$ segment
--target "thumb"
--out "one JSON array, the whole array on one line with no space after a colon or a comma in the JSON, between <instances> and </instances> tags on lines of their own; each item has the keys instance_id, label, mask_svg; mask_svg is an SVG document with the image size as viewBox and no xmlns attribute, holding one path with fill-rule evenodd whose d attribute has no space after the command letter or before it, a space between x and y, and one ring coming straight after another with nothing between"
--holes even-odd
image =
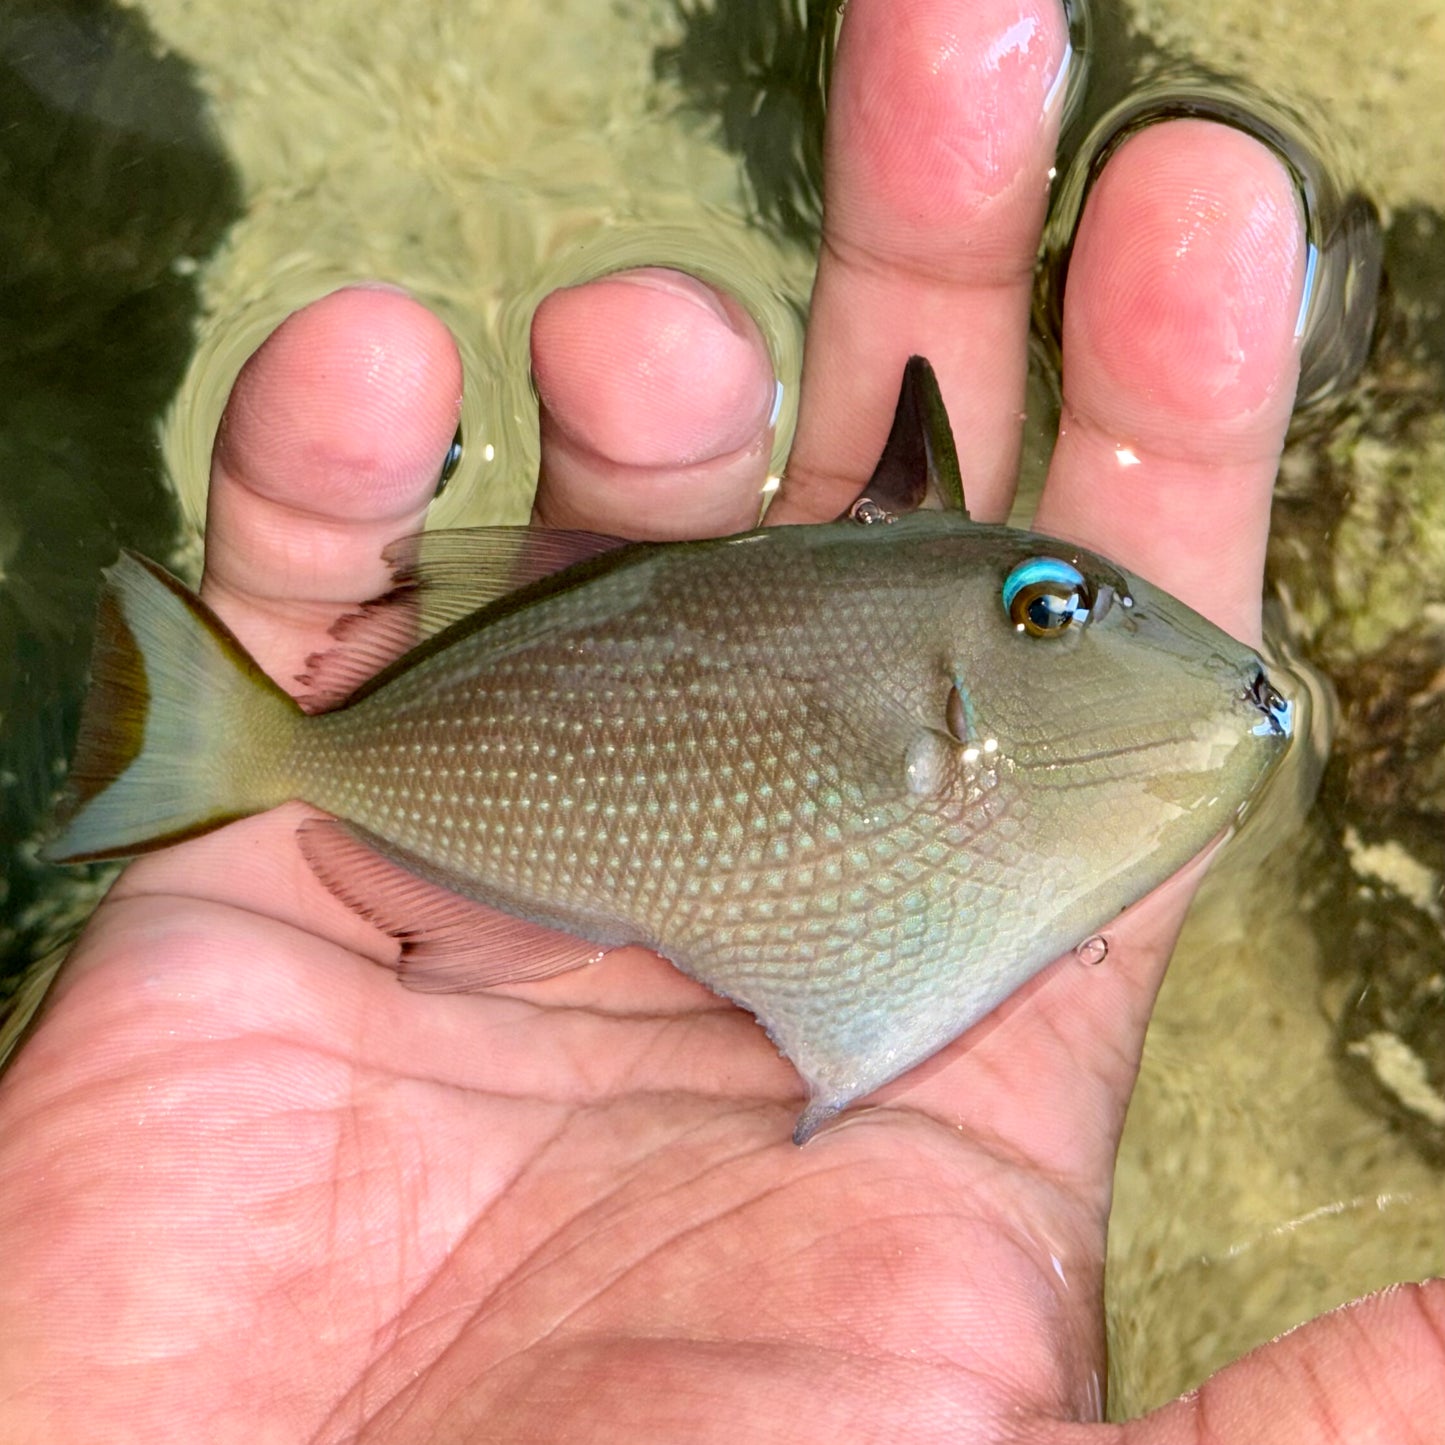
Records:
<instances>
[{"instance_id":1,"label":"thumb","mask_svg":"<svg viewBox=\"0 0 1445 1445\"><path fill-rule=\"evenodd\" d=\"M1347 1442L1351 1445L1436 1445L1445 1426L1445 1278L1398 1285L1327 1314L1254 1351L1209 1379L1197 1390L1136 1421L1116 1427L1117 1445L1310 1445L1315 1442ZM1056 1445L1098 1445L1098 1427L1070 1427Z\"/></svg>"}]
</instances>

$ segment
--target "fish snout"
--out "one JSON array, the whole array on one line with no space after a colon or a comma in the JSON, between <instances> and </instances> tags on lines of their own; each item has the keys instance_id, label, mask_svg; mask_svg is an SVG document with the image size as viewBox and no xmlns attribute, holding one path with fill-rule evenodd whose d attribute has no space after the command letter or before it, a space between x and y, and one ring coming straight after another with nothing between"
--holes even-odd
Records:
<instances>
[{"instance_id":1,"label":"fish snout","mask_svg":"<svg viewBox=\"0 0 1445 1445\"><path fill-rule=\"evenodd\" d=\"M1273 686L1262 663L1256 662L1246 683L1244 696L1246 701L1262 716L1252 730L1258 736L1291 739L1294 733L1295 717L1294 703Z\"/></svg>"}]
</instances>

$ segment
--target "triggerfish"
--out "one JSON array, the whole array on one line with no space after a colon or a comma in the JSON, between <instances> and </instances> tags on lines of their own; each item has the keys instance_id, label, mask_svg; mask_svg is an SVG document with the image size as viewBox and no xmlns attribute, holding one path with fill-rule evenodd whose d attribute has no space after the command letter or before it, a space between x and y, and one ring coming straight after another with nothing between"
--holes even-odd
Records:
<instances>
[{"instance_id":1,"label":"triggerfish","mask_svg":"<svg viewBox=\"0 0 1445 1445\"><path fill-rule=\"evenodd\" d=\"M1082 943L1228 828L1289 743L1291 712L1255 652L1156 587L1067 541L968 520L950 431L931 369L918 357L908 364L893 433L864 495L833 523L765 528L721 539L651 545L517 527L434 533L393 545L396 588L340 634L358 687L311 714L266 675L204 602L156 565L127 553L107 573L67 818L49 856L68 862L140 854L296 798L331 816L303 824L300 845L325 884L401 941L401 976L420 989L471 990L584 965L611 947L638 942L752 1013L804 1079L810 1096L793 1135L801 1144L832 1114L941 1049L1055 958Z\"/></svg>"}]
</instances>

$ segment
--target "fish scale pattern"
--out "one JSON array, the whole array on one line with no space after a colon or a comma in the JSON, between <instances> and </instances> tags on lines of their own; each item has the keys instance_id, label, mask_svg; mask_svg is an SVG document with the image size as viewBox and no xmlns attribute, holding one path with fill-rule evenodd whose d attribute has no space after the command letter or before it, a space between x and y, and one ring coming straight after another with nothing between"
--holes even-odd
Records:
<instances>
[{"instance_id":1,"label":"fish scale pattern","mask_svg":"<svg viewBox=\"0 0 1445 1445\"><path fill-rule=\"evenodd\" d=\"M854 680L869 677L881 663L848 618L834 619L801 592L799 575L759 550L743 553L750 576L721 575L710 589L689 578L685 599L664 575L611 616L564 594L543 634L512 648L502 633L480 634L392 683L384 697L333 716L301 770L333 780L317 802L419 855L485 882L479 892L529 916L549 916L557 899L684 953L697 938L729 939L737 956L832 948L867 928L875 904L878 924L902 930L933 842L936 856L955 860L954 876L967 873L970 857L931 835L939 826L903 788L901 751L890 777L862 786L852 778L857 749L868 747L867 719L846 720ZM811 613L799 626L778 624L802 609ZM842 707L824 696L824 684L842 694ZM873 614L869 631L889 621Z\"/></svg>"},{"instance_id":2,"label":"fish scale pattern","mask_svg":"<svg viewBox=\"0 0 1445 1445\"><path fill-rule=\"evenodd\" d=\"M632 554L573 588L563 582L478 615L358 700L302 729L293 768L304 797L460 879L475 899L602 942L643 941L754 1012L809 1082L819 1107L835 1108L922 1059L1207 842L1243 793L1219 780L1230 763L1254 778L1239 679L1254 656L1211 629L1205 646L1185 638L1142 583L1133 613L1062 644L1023 637L999 605L1000 579L1034 538L934 517L879 529L812 527ZM968 740L947 734L947 701L959 679L967 679ZM922 757L924 786L909 783L909 759Z\"/></svg>"}]
</instances>

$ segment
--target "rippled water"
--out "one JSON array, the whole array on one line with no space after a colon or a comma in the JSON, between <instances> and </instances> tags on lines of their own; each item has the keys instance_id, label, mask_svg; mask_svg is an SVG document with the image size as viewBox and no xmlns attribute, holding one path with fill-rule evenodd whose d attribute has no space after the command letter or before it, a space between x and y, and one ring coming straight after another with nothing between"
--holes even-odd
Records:
<instances>
[{"instance_id":1,"label":"rippled water","mask_svg":"<svg viewBox=\"0 0 1445 1445\"><path fill-rule=\"evenodd\" d=\"M790 432L816 217L817 121L828 7L778 0L728 4L724 19L664 0L447 1L311 0L300 28L292 0L158 0L94 11L53 0L8 0L0 26L0 124L26 205L0 205L6 380L0 388L0 719L0 838L8 853L0 933L11 971L92 901L96 883L63 893L29 850L73 716L96 576L119 542L194 565L211 438L235 370L287 311L347 280L378 275L405 285L440 312L459 338L467 370L463 464L436 509L443 524L524 518L536 462L535 405L526 377L528 319L550 288L632 262L679 264L733 289L757 315L788 387L777 460ZM1114 1414L1162 1400L1259 1340L1366 1289L1445 1268L1445 1215L1435 1134L1445 1141L1445 950L1440 946L1445 685L1445 329L1437 298L1445 295L1445 23L1436 0L1286 0L1270 6L1140 0L1092 19L1090 87L1075 114L1075 143L1102 111L1160 76L1206 88L1243 81L1296 112L1343 189L1358 184L1383 214L1390 285L1376 350L1362 380L1300 421L1282 482L1273 559L1289 631L1339 682L1342 732L1320 809L1304 824L1285 790L1213 874L1164 989L1121 1156L1109 1275ZM1026 471L1036 481L1047 458L1052 380L1041 343Z\"/></svg>"}]
</instances>

